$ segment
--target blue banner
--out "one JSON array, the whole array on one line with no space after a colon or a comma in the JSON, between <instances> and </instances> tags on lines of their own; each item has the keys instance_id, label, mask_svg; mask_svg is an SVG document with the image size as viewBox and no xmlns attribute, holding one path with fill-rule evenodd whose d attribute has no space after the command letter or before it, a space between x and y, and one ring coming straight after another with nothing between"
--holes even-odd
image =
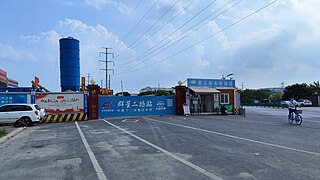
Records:
<instances>
[{"instance_id":1,"label":"blue banner","mask_svg":"<svg viewBox=\"0 0 320 180\"><path fill-rule=\"evenodd\" d=\"M6 104L19 103L27 103L27 94L0 94L0 105Z\"/></svg>"},{"instance_id":2,"label":"blue banner","mask_svg":"<svg viewBox=\"0 0 320 180\"><path fill-rule=\"evenodd\" d=\"M175 114L175 96L123 96L119 97L115 96L99 96L98 105L99 103L99 118L112 117L138 116L159 115L171 115Z\"/></svg>"},{"instance_id":3,"label":"blue banner","mask_svg":"<svg viewBox=\"0 0 320 180\"><path fill-rule=\"evenodd\" d=\"M34 104L36 103L36 99L35 94L31 94L31 103Z\"/></svg>"},{"instance_id":4,"label":"blue banner","mask_svg":"<svg viewBox=\"0 0 320 180\"><path fill-rule=\"evenodd\" d=\"M88 95L85 91L84 96L84 113L87 114L88 112Z\"/></svg>"},{"instance_id":5,"label":"blue banner","mask_svg":"<svg viewBox=\"0 0 320 180\"><path fill-rule=\"evenodd\" d=\"M188 78L187 81L187 86L190 87L204 87L221 88L235 88L235 80L219 79L200 79Z\"/></svg>"}]
</instances>

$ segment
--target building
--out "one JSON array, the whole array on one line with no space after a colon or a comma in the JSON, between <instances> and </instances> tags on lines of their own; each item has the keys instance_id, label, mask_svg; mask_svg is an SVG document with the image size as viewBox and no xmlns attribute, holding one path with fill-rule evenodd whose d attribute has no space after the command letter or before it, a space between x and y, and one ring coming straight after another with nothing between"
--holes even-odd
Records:
<instances>
[{"instance_id":1,"label":"building","mask_svg":"<svg viewBox=\"0 0 320 180\"><path fill-rule=\"evenodd\" d=\"M272 95L276 93L280 93L283 94L285 89L286 88L278 87L274 87L272 88L261 88L258 90L270 90Z\"/></svg>"},{"instance_id":2,"label":"building","mask_svg":"<svg viewBox=\"0 0 320 180\"><path fill-rule=\"evenodd\" d=\"M12 79L7 77L7 72L1 69L0 70L0 87L4 88L9 87L18 87L18 81Z\"/></svg>"},{"instance_id":3,"label":"building","mask_svg":"<svg viewBox=\"0 0 320 180\"><path fill-rule=\"evenodd\" d=\"M228 112L234 112L235 108L239 108L239 104L237 101L237 93L235 85L235 80L229 79L231 80L223 79L203 79L187 78L187 83L186 104L190 105L191 111L194 107L194 109L201 112L217 112L219 108L223 105L228 109Z\"/></svg>"},{"instance_id":4,"label":"building","mask_svg":"<svg viewBox=\"0 0 320 180\"><path fill-rule=\"evenodd\" d=\"M12 87L10 88L17 87L18 87L18 81L8 78L7 79L7 87Z\"/></svg>"},{"instance_id":5,"label":"building","mask_svg":"<svg viewBox=\"0 0 320 180\"><path fill-rule=\"evenodd\" d=\"M0 87L7 87L7 72L1 69L0 70Z\"/></svg>"}]
</instances>

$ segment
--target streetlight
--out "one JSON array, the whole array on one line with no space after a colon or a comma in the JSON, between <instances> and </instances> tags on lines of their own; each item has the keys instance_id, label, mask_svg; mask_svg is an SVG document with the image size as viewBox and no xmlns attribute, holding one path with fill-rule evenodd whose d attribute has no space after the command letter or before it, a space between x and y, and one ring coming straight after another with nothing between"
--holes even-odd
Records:
<instances>
[{"instance_id":1,"label":"streetlight","mask_svg":"<svg viewBox=\"0 0 320 180\"><path fill-rule=\"evenodd\" d=\"M233 76L234 74L235 73L231 73L226 76L222 75L222 78L223 80L228 77L230 77L230 81L231 79L232 81L232 77L229 76Z\"/></svg>"}]
</instances>

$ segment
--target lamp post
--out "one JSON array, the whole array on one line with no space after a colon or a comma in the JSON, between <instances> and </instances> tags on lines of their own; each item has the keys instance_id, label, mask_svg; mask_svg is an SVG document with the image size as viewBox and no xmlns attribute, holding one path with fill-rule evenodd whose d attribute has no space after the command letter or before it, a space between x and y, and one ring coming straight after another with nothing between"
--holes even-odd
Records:
<instances>
[{"instance_id":1,"label":"lamp post","mask_svg":"<svg viewBox=\"0 0 320 180\"><path fill-rule=\"evenodd\" d=\"M225 76L223 74L222 77L223 80L228 77L230 77L230 81L231 79L232 81L232 77L229 76L233 76L234 74L235 73L231 73Z\"/></svg>"}]
</instances>

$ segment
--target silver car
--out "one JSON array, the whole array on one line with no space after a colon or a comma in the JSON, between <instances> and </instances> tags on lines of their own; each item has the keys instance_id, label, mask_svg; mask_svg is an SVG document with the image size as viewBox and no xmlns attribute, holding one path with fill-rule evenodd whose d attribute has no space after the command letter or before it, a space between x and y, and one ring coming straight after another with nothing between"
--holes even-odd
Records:
<instances>
[{"instance_id":1,"label":"silver car","mask_svg":"<svg viewBox=\"0 0 320 180\"><path fill-rule=\"evenodd\" d=\"M38 105L36 104L8 104L0 106L0 123L14 123L14 126L18 127L23 126L32 126L35 122L39 122L41 118L41 116L44 116L44 111L40 109Z\"/></svg>"}]
</instances>

